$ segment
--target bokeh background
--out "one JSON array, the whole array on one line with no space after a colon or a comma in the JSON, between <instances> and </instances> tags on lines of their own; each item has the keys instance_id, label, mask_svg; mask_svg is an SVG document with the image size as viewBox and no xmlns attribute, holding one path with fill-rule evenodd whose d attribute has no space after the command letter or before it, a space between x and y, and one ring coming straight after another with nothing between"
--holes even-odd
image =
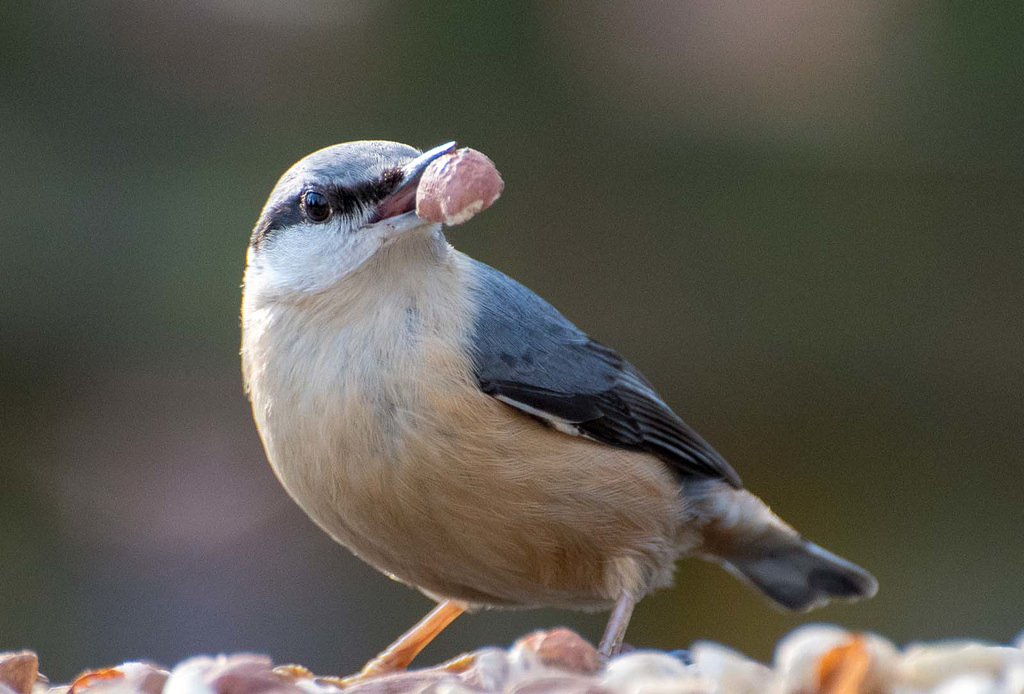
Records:
<instances>
[{"instance_id":1,"label":"bokeh background","mask_svg":"<svg viewBox=\"0 0 1024 694\"><path fill-rule=\"evenodd\" d=\"M682 562L676 586L641 603L627 639L636 645L671 648L711 638L765 659L781 634L811 619L876 630L900 642L960 636L1007 641L1024 628L1024 356L1024 118L1021 106L1024 22L1020 3L750 0L703 3L418 3L248 0L94 0L83 4L40 0L0 9L0 199L4 213L0 242L0 648L36 648L50 677L64 680L83 668L143 657L169 664L194 653L251 650L334 674L350 672L428 610L429 600L366 567L316 529L282 491L267 465L241 388L237 355L239 290L248 233L279 173L307 152L339 141L385 137L427 148L453 138L490 154L506 177L506 194L491 211L449 235L455 245L532 286L577 323L633 360L778 512L815 540L873 570L882 586L875 601L796 616L780 614L715 566ZM596 639L605 616L543 611L481 614L458 620L422 657L429 663L484 644L504 644L533 628L567 623Z\"/></svg>"}]
</instances>

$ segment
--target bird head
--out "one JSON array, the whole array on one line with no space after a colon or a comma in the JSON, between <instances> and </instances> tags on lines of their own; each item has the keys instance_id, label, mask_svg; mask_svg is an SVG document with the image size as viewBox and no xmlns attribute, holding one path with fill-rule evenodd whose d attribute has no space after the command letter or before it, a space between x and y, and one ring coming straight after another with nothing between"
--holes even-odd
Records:
<instances>
[{"instance_id":1,"label":"bird head","mask_svg":"<svg viewBox=\"0 0 1024 694\"><path fill-rule=\"evenodd\" d=\"M385 141L357 141L326 147L303 158L282 175L266 202L251 237L247 257L246 290L280 298L322 292L358 270L377 253L400 237L418 233L440 235L440 225L420 219L415 213L417 184L430 162L456 148L454 141L422 153L409 145Z\"/></svg>"}]
</instances>

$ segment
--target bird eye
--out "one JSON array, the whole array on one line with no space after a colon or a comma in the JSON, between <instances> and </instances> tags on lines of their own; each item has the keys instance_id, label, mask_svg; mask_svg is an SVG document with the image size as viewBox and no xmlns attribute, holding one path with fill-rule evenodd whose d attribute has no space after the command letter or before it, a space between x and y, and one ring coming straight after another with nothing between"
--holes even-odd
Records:
<instances>
[{"instance_id":1,"label":"bird eye","mask_svg":"<svg viewBox=\"0 0 1024 694\"><path fill-rule=\"evenodd\" d=\"M302 207L307 218L314 222L322 222L328 219L331 213L331 209L327 196L318 191L309 190L302 194Z\"/></svg>"}]
</instances>

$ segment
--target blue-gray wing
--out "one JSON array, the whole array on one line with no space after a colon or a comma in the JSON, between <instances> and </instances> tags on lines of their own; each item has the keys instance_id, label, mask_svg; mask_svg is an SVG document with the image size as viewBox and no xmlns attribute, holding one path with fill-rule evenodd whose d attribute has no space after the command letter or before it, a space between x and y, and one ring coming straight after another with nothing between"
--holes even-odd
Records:
<instances>
[{"instance_id":1,"label":"blue-gray wing","mask_svg":"<svg viewBox=\"0 0 1024 694\"><path fill-rule=\"evenodd\" d=\"M485 264L472 261L472 285L477 311L472 342L475 372L482 391L566 433L583 436L602 443L626 449L649 452L669 464L679 475L721 479L736 487L742 486L738 475L721 456L664 403L641 373L613 350L594 341L528 288Z\"/></svg>"}]
</instances>

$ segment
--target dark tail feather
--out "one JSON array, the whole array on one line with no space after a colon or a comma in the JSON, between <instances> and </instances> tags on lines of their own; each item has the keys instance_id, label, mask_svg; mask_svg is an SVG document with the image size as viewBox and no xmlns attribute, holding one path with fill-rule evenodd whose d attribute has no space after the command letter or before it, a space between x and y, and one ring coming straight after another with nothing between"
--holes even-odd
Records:
<instances>
[{"instance_id":1,"label":"dark tail feather","mask_svg":"<svg viewBox=\"0 0 1024 694\"><path fill-rule=\"evenodd\" d=\"M872 597L877 591L877 581L863 569L802 538L798 542L786 547L777 547L760 556L719 559L724 567L759 589L776 603L789 610L803 611L827 604L831 599L854 600Z\"/></svg>"},{"instance_id":2,"label":"dark tail feather","mask_svg":"<svg viewBox=\"0 0 1024 694\"><path fill-rule=\"evenodd\" d=\"M745 581L751 584L784 608L801 611L824 605L833 599L854 600L872 597L877 591L877 581L866 571L805 539L778 517L757 497L744 489L735 489L719 482L707 482L686 487L685 495L696 518L701 524L704 543L700 551L705 557L717 562Z\"/></svg>"}]
</instances>

